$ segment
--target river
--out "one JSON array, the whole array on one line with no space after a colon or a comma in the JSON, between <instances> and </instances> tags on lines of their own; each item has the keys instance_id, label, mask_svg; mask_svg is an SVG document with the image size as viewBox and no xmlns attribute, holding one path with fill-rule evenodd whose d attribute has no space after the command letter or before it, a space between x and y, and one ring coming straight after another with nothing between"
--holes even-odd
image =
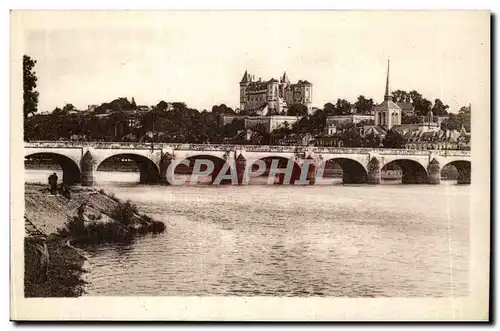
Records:
<instances>
[{"instance_id":1,"label":"river","mask_svg":"<svg viewBox=\"0 0 500 331\"><path fill-rule=\"evenodd\" d=\"M144 236L127 245L109 244L88 248L87 295L149 295L186 296L190 295L299 296L373 297L428 297L461 296L468 295L470 186L462 186L446 181L437 186L389 184L380 185L284 186L253 185L247 186L152 186L133 184L139 177L138 173L98 172L97 181L106 191L115 193L121 200L130 199L145 213L166 223L168 230L164 234ZM25 182L46 181L46 175L52 171L26 170Z\"/></svg>"}]
</instances>

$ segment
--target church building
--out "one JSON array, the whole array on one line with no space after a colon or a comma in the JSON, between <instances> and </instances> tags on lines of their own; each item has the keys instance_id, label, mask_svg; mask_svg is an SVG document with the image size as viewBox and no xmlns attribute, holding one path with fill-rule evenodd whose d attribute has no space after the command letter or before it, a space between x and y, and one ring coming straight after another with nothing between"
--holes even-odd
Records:
<instances>
[{"instance_id":1,"label":"church building","mask_svg":"<svg viewBox=\"0 0 500 331\"><path fill-rule=\"evenodd\" d=\"M400 107L393 101L393 97L390 90L389 77L389 60L388 62L387 74L384 100L382 103L375 107L375 125L381 127L386 130L390 130L393 126L397 125L401 125L401 121L402 111Z\"/></svg>"}]
</instances>

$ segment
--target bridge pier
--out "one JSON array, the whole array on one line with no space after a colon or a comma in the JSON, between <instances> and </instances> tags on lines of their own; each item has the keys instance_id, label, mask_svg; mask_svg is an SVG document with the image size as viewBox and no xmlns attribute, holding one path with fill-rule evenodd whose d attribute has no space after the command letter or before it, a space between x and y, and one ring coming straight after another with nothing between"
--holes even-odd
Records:
<instances>
[{"instance_id":1,"label":"bridge pier","mask_svg":"<svg viewBox=\"0 0 500 331\"><path fill-rule=\"evenodd\" d=\"M247 161L243 156L243 155L240 154L236 159L235 162L236 171L237 175L237 179L238 185L242 185L246 167Z\"/></svg>"},{"instance_id":2,"label":"bridge pier","mask_svg":"<svg viewBox=\"0 0 500 331\"><path fill-rule=\"evenodd\" d=\"M368 184L380 184L381 180L381 166L380 162L377 158L373 157L368 164L368 168L367 181Z\"/></svg>"},{"instance_id":3,"label":"bridge pier","mask_svg":"<svg viewBox=\"0 0 500 331\"><path fill-rule=\"evenodd\" d=\"M158 174L154 164L149 162L144 162L139 164L140 172L140 178L139 183L142 184L151 184L159 182L159 174Z\"/></svg>"},{"instance_id":4,"label":"bridge pier","mask_svg":"<svg viewBox=\"0 0 500 331\"><path fill-rule=\"evenodd\" d=\"M171 164L173 159L173 155L172 154L166 153L162 158L159 164L159 182L165 185L169 185L172 184L168 181L167 176L167 172L168 168Z\"/></svg>"},{"instance_id":5,"label":"bridge pier","mask_svg":"<svg viewBox=\"0 0 500 331\"><path fill-rule=\"evenodd\" d=\"M440 184L441 174L441 168L439 162L434 158L429 164L427 172L428 183L431 184Z\"/></svg>"},{"instance_id":6,"label":"bridge pier","mask_svg":"<svg viewBox=\"0 0 500 331\"><path fill-rule=\"evenodd\" d=\"M458 173L457 184L471 184L471 171L470 166L461 168L463 167L458 168L457 166Z\"/></svg>"},{"instance_id":7,"label":"bridge pier","mask_svg":"<svg viewBox=\"0 0 500 331\"><path fill-rule=\"evenodd\" d=\"M316 176L317 172L317 168L315 163L313 162L311 162L308 167L308 171L307 173L306 180L308 181L309 185L314 185L315 183Z\"/></svg>"},{"instance_id":8,"label":"bridge pier","mask_svg":"<svg viewBox=\"0 0 500 331\"><path fill-rule=\"evenodd\" d=\"M90 152L91 151L87 151L82 158L81 163L81 185L84 186L91 186L95 185L96 181L95 174L97 163L96 161Z\"/></svg>"}]
</instances>

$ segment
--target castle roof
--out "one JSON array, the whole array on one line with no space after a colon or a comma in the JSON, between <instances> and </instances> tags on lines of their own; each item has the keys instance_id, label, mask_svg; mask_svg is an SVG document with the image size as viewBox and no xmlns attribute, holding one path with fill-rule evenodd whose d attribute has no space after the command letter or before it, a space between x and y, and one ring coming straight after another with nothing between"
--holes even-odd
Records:
<instances>
[{"instance_id":1,"label":"castle roof","mask_svg":"<svg viewBox=\"0 0 500 331\"><path fill-rule=\"evenodd\" d=\"M245 70L245 72L240 83L248 83L249 81L249 76L247 70Z\"/></svg>"},{"instance_id":2,"label":"castle roof","mask_svg":"<svg viewBox=\"0 0 500 331\"><path fill-rule=\"evenodd\" d=\"M286 73L286 71L285 71L281 79L281 82L284 83L290 84L290 81Z\"/></svg>"},{"instance_id":3,"label":"castle roof","mask_svg":"<svg viewBox=\"0 0 500 331\"><path fill-rule=\"evenodd\" d=\"M269 83L276 82L280 82L274 78L273 78L269 80Z\"/></svg>"},{"instance_id":4,"label":"castle roof","mask_svg":"<svg viewBox=\"0 0 500 331\"><path fill-rule=\"evenodd\" d=\"M298 85L312 85L312 83L311 83L306 80L299 80L297 84Z\"/></svg>"}]
</instances>

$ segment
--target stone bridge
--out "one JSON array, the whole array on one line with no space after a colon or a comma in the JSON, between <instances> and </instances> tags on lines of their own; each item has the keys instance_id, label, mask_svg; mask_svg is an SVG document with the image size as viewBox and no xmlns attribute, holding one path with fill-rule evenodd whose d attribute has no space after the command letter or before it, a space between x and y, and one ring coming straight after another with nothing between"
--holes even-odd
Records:
<instances>
[{"instance_id":1,"label":"stone bridge","mask_svg":"<svg viewBox=\"0 0 500 331\"><path fill-rule=\"evenodd\" d=\"M457 169L459 174L458 183L464 184L470 183L471 163L470 151L446 150L415 150L393 149L349 148L306 146L221 145L203 144L136 143L112 142L43 142L25 142L24 154L26 158L38 155L50 156L54 162L60 165L63 171L63 182L70 184L77 183L88 187L95 184L95 173L102 162L113 156L120 156L136 161L140 170L140 183L166 182L166 171L171 163L177 164L186 159L191 160L201 158L214 160L216 176L225 163L237 170L239 176L247 165L251 165L257 160L270 159L293 160L299 169L306 159L313 165L308 165L308 177L313 184L317 166L321 162L336 162L343 170L343 183L362 183L379 184L381 168L391 163L397 164L403 171L402 183L417 183L440 184L440 169L449 164L453 164Z\"/></svg>"}]
</instances>

